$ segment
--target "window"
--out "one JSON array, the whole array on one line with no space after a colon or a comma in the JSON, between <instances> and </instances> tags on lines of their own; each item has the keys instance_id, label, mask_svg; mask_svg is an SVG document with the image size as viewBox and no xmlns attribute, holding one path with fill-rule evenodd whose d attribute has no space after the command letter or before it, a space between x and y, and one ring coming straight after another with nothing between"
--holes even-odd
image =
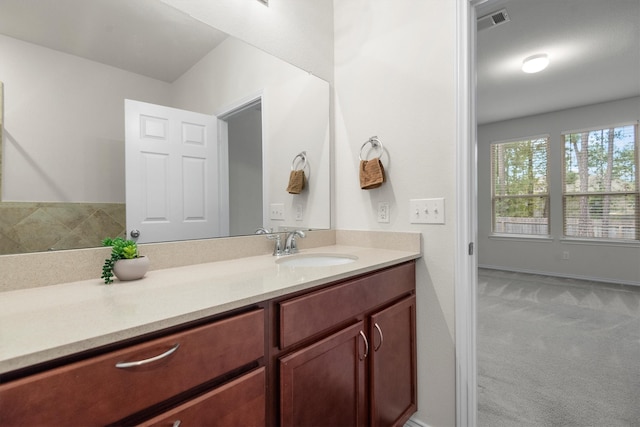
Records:
<instances>
[{"instance_id":1,"label":"window","mask_svg":"<svg viewBox=\"0 0 640 427\"><path fill-rule=\"evenodd\" d=\"M568 237L606 239L640 240L639 214L638 149L637 124L563 133L564 147L563 200L564 235Z\"/></svg>"},{"instance_id":2,"label":"window","mask_svg":"<svg viewBox=\"0 0 640 427\"><path fill-rule=\"evenodd\" d=\"M491 145L492 161L492 189L493 225L492 230L494 234L549 235L549 204L547 162L548 156L548 135L525 140L495 143Z\"/></svg>"}]
</instances>

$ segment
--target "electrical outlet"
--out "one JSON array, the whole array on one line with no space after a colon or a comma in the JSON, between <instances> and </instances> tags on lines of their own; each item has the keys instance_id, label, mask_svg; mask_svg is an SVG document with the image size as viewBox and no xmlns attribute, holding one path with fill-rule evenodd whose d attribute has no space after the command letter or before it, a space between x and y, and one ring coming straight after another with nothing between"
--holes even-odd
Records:
<instances>
[{"instance_id":1,"label":"electrical outlet","mask_svg":"<svg viewBox=\"0 0 640 427\"><path fill-rule=\"evenodd\" d=\"M295 220L298 221L302 221L303 219L303 205L301 204L296 204L295 207Z\"/></svg>"},{"instance_id":2,"label":"electrical outlet","mask_svg":"<svg viewBox=\"0 0 640 427\"><path fill-rule=\"evenodd\" d=\"M379 202L378 204L377 215L377 221L380 223L388 223L390 222L389 215L389 203L387 202Z\"/></svg>"},{"instance_id":3,"label":"electrical outlet","mask_svg":"<svg viewBox=\"0 0 640 427\"><path fill-rule=\"evenodd\" d=\"M273 220L283 220L285 219L284 214L284 204L282 203L273 203L271 204L270 205L270 219Z\"/></svg>"},{"instance_id":4,"label":"electrical outlet","mask_svg":"<svg viewBox=\"0 0 640 427\"><path fill-rule=\"evenodd\" d=\"M410 223L437 224L445 224L444 215L445 214L444 207L444 198L434 198L432 199L410 199L409 204L409 219Z\"/></svg>"}]
</instances>

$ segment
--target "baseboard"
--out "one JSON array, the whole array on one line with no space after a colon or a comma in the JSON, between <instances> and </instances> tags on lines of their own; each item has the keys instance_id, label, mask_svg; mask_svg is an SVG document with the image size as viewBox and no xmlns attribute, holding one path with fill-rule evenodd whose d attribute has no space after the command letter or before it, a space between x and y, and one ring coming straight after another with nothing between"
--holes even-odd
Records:
<instances>
[{"instance_id":1,"label":"baseboard","mask_svg":"<svg viewBox=\"0 0 640 427\"><path fill-rule=\"evenodd\" d=\"M404 427L430 427L430 426L420 421L413 418L410 418L404 425Z\"/></svg>"},{"instance_id":2,"label":"baseboard","mask_svg":"<svg viewBox=\"0 0 640 427\"><path fill-rule=\"evenodd\" d=\"M635 281L617 280L588 276L584 276L572 274L566 274L536 270L525 269L479 264L478 268L506 271L521 273L533 274L556 277L600 282L612 284L616 284L636 286L640 286L640 282Z\"/></svg>"}]
</instances>

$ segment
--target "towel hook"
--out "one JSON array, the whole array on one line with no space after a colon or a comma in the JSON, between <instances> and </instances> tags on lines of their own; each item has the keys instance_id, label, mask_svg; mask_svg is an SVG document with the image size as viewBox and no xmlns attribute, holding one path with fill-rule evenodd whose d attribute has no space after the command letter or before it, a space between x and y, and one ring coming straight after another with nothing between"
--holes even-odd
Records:
<instances>
[{"instance_id":1,"label":"towel hook","mask_svg":"<svg viewBox=\"0 0 640 427\"><path fill-rule=\"evenodd\" d=\"M306 151L302 151L297 155L294 158L292 162L291 169L292 171L297 170L302 170L307 166L307 162ZM295 168L296 166L297 160L300 158L302 162L302 166L297 169Z\"/></svg>"},{"instance_id":2,"label":"towel hook","mask_svg":"<svg viewBox=\"0 0 640 427\"><path fill-rule=\"evenodd\" d=\"M372 149L379 149L380 151L380 158L384 152L384 147L382 143L378 138L377 136L372 136L362 145L359 154L359 160L364 160L362 156L364 148L369 144L370 144Z\"/></svg>"}]
</instances>

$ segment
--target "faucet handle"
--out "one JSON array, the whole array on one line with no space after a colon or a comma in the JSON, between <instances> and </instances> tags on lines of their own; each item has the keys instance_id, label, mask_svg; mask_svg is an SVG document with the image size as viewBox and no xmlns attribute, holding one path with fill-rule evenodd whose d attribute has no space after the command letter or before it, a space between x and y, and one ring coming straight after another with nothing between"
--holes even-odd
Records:
<instances>
[{"instance_id":1,"label":"faucet handle","mask_svg":"<svg viewBox=\"0 0 640 427\"><path fill-rule=\"evenodd\" d=\"M269 234L265 237L270 240L276 240L274 247L273 255L275 256L279 256L283 254L281 238L280 234L276 233L274 234Z\"/></svg>"}]
</instances>

